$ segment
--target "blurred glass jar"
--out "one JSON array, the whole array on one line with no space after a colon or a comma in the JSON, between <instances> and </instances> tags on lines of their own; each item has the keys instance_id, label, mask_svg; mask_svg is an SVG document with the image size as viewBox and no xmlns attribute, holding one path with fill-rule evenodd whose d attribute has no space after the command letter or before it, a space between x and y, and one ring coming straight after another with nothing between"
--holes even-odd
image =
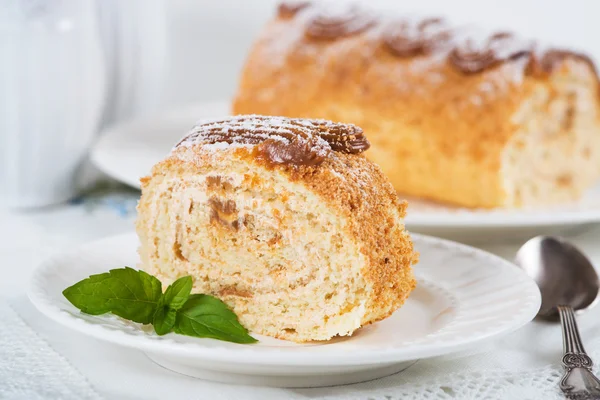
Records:
<instances>
[{"instance_id":1,"label":"blurred glass jar","mask_svg":"<svg viewBox=\"0 0 600 400\"><path fill-rule=\"evenodd\" d=\"M107 80L107 99L102 120L102 128L136 117L140 117L155 111L160 101L163 88L167 60L166 51L166 16L164 0L97 0L100 32L103 46Z\"/></svg>"},{"instance_id":2,"label":"blurred glass jar","mask_svg":"<svg viewBox=\"0 0 600 400\"><path fill-rule=\"evenodd\" d=\"M166 60L166 24L163 0L0 0L0 205L18 208L36 207L60 203L74 197L81 188L88 185L98 177L89 167L87 155L99 129L154 111L160 99Z\"/></svg>"},{"instance_id":3,"label":"blurred glass jar","mask_svg":"<svg viewBox=\"0 0 600 400\"><path fill-rule=\"evenodd\" d=\"M0 203L12 207L35 207L58 203L70 198L78 191L76 175L79 167L85 159L100 121L105 100L105 69L94 0L22 0L18 1L3 1L0 10L0 170Z\"/></svg>"}]
</instances>

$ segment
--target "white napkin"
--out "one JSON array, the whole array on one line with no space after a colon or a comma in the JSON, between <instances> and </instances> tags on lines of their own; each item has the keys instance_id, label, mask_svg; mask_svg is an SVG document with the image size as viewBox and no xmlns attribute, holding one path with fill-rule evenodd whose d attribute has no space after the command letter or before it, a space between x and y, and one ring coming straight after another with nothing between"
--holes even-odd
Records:
<instances>
[{"instance_id":1,"label":"white napkin","mask_svg":"<svg viewBox=\"0 0 600 400\"><path fill-rule=\"evenodd\" d=\"M47 342L42 339L19 317L6 300L0 298L0 399L7 400L45 400L49 399L74 400L97 400L102 399L85 377L72 367L66 359L52 349Z\"/></svg>"}]
</instances>

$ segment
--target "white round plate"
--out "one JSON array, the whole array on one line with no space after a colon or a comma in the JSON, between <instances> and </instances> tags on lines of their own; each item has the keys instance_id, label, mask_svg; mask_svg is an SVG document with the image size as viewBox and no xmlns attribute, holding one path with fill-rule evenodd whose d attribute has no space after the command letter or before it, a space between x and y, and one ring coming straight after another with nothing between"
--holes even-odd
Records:
<instances>
[{"instance_id":1,"label":"white round plate","mask_svg":"<svg viewBox=\"0 0 600 400\"><path fill-rule=\"evenodd\" d=\"M99 339L144 351L155 362L174 371L211 380L247 384L295 387L334 385L369 380L403 370L409 361L472 349L482 342L516 330L534 318L540 306L540 294L536 284L514 265L486 252L445 240L413 234L415 245L421 256L415 269L418 285L404 306L390 317L378 323L359 329L353 336L335 339L329 342L298 344L258 335L259 344L243 345L208 339L192 338L171 333L159 338L149 326L143 327L111 315L97 316L82 314L61 295L65 288L90 275L105 272L110 269L138 265L137 237L133 233L105 239L85 245L68 253L56 256L42 264L32 276L29 288L29 298L41 312L70 328Z\"/></svg>"},{"instance_id":2,"label":"white round plate","mask_svg":"<svg viewBox=\"0 0 600 400\"><path fill-rule=\"evenodd\" d=\"M526 239L537 234L563 233L575 227L600 221L600 185L591 191L579 202L556 207L521 210L500 209L492 210L473 210L437 204L417 199L409 199L409 212L406 221L407 227L413 231L465 241L485 241L491 238L496 241L505 238L516 240ZM229 101L198 104L143 120L134 121L126 124L117 126L105 132L93 148L91 157L96 166L109 175L131 186L139 188L139 178L148 174L152 166L166 156L175 143L181 139L199 119L224 117L230 114Z\"/></svg>"}]
</instances>

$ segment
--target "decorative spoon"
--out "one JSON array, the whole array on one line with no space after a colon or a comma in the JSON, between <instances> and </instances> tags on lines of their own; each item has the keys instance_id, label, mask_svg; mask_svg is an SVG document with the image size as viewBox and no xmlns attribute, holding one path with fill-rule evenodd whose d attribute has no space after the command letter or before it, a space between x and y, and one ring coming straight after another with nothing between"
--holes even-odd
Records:
<instances>
[{"instance_id":1,"label":"decorative spoon","mask_svg":"<svg viewBox=\"0 0 600 400\"><path fill-rule=\"evenodd\" d=\"M542 304L537 316L547 319L555 319L558 315L562 326L564 354L562 361L565 368L565 372L560 382L560 388L568 399L600 399L600 381L592 372L593 362L585 352L575 319L575 310L580 312L594 305L600 291L600 282L594 267L584 254L571 244L562 239L548 236L538 236L525 243L518 251L515 261L539 286L542 297Z\"/></svg>"}]
</instances>

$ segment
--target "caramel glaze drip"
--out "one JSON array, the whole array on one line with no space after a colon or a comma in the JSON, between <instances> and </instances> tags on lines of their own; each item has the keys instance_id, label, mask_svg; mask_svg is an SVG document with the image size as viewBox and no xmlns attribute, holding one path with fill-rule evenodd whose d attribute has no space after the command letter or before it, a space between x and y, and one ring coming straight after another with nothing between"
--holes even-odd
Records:
<instances>
[{"instance_id":1,"label":"caramel glaze drip","mask_svg":"<svg viewBox=\"0 0 600 400\"><path fill-rule=\"evenodd\" d=\"M306 35L312 38L319 39L333 39L353 35L364 31L374 25L377 21L374 15L365 12L354 5L350 5L345 7L334 8L330 10L326 9L322 9L316 12L308 22L306 26Z\"/></svg>"},{"instance_id":2,"label":"caramel glaze drip","mask_svg":"<svg viewBox=\"0 0 600 400\"><path fill-rule=\"evenodd\" d=\"M466 39L461 45L456 47L449 53L449 62L460 71L466 74L474 74L495 66L505 61L515 60L522 57L530 57L533 49L533 43L520 41L512 33L504 32L500 32L492 35L479 48L472 39Z\"/></svg>"},{"instance_id":3,"label":"caramel glaze drip","mask_svg":"<svg viewBox=\"0 0 600 400\"><path fill-rule=\"evenodd\" d=\"M278 4L277 15L281 18L285 18L285 19L294 17L298 12L310 6L312 2L308 1L285 1Z\"/></svg>"},{"instance_id":4,"label":"caramel glaze drip","mask_svg":"<svg viewBox=\"0 0 600 400\"><path fill-rule=\"evenodd\" d=\"M444 20L440 18L428 18L417 23L406 21L397 21L390 25L383 33L383 41L387 48L395 55L401 57L406 57L430 54L437 49L446 47L451 42L452 36L451 32Z\"/></svg>"},{"instance_id":5,"label":"caramel glaze drip","mask_svg":"<svg viewBox=\"0 0 600 400\"><path fill-rule=\"evenodd\" d=\"M296 119L281 117L273 117L249 115L233 117L224 120L204 123L196 126L191 133L175 146L200 144L205 145L220 143L256 145L252 151L255 156L272 164L277 164L316 166L322 163L331 151L352 154L358 154L368 149L370 145L360 128L354 125L335 123L324 120Z\"/></svg>"}]
</instances>

